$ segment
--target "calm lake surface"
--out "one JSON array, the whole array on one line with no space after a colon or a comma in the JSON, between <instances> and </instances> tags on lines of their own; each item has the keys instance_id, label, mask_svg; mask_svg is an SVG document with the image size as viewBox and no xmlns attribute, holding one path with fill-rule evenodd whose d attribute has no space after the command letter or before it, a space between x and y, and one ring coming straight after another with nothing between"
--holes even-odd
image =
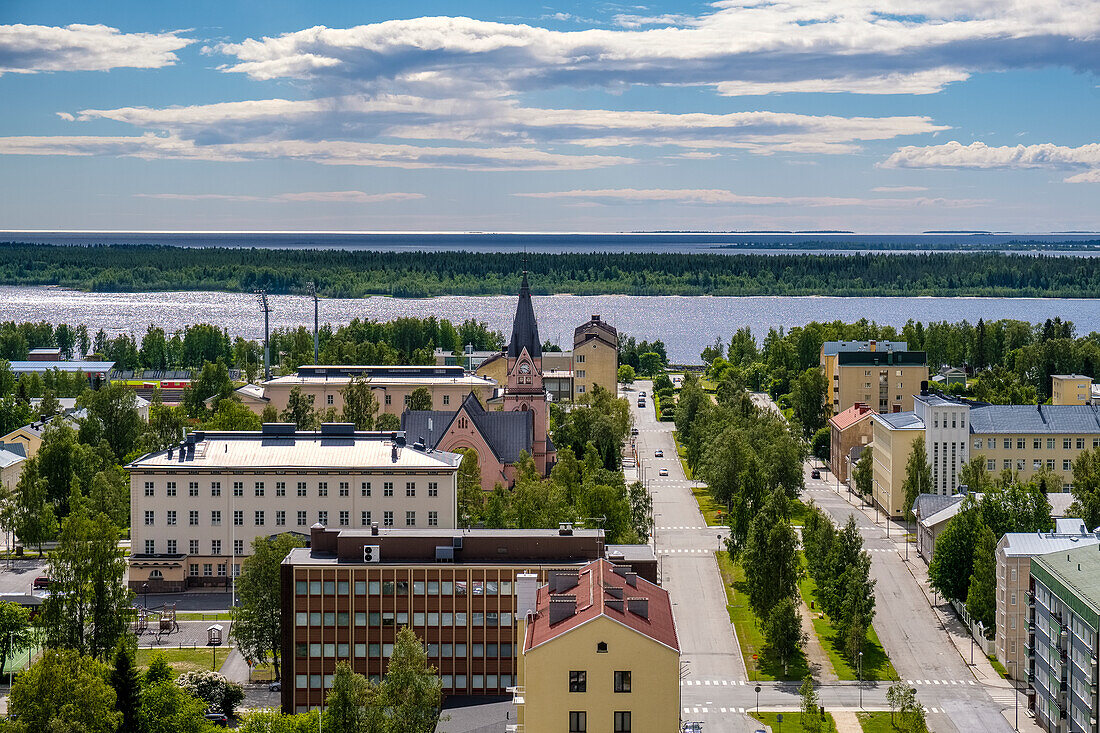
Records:
<instances>
[{"instance_id":1,"label":"calm lake surface","mask_svg":"<svg viewBox=\"0 0 1100 733\"><path fill-rule=\"evenodd\" d=\"M770 327L793 327L813 320L850 322L863 318L900 327L910 318L923 322L1011 318L1036 322L1057 316L1073 322L1079 335L1100 330L1100 299L955 298L951 297L842 297L591 296L554 295L533 297L541 337L565 345L570 342L574 328L596 313L624 334L647 340L660 338L666 343L671 361L697 364L701 350L719 336L726 340L736 329L748 325L760 341ZM216 292L91 293L46 287L0 287L0 320L85 324L92 333L101 328L111 335L126 332L142 335L150 323L158 325L170 333L186 325L206 322L225 328L232 335L262 338L263 318L254 295ZM514 296L449 296L429 299L396 299L384 297L321 300L320 322L343 325L355 318L386 320L404 316L447 318L455 323L473 317L508 335L516 302ZM312 301L301 296L270 296L272 328L312 327Z\"/></svg>"}]
</instances>

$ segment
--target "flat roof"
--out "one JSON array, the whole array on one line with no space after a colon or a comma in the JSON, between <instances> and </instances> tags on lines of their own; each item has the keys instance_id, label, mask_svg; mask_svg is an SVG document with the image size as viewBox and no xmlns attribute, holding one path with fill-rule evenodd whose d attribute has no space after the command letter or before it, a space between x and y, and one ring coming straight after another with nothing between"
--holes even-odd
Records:
<instances>
[{"instance_id":1,"label":"flat roof","mask_svg":"<svg viewBox=\"0 0 1100 733\"><path fill-rule=\"evenodd\" d=\"M469 387L488 386L496 386L496 381L487 378L463 372L459 375L365 375L369 380L370 386L374 388L392 385L430 385L451 384ZM353 379L353 375L314 375L288 375L274 378L264 382L264 386L288 385L293 386L333 384L347 384Z\"/></svg>"},{"instance_id":2,"label":"flat roof","mask_svg":"<svg viewBox=\"0 0 1100 733\"><path fill-rule=\"evenodd\" d=\"M1061 379L1084 379L1091 380L1091 377L1086 375L1074 374L1052 374L1051 377Z\"/></svg>"},{"instance_id":3,"label":"flat roof","mask_svg":"<svg viewBox=\"0 0 1100 733\"><path fill-rule=\"evenodd\" d=\"M865 351L870 352L870 341L827 341L823 343L822 348L825 355L835 355L841 352L850 352ZM884 341L875 341L875 352L905 351L909 348L907 342L897 341Z\"/></svg>"},{"instance_id":4,"label":"flat roof","mask_svg":"<svg viewBox=\"0 0 1100 733\"><path fill-rule=\"evenodd\" d=\"M892 430L923 430L925 426L924 421L912 411L899 412L884 414L873 413L872 418Z\"/></svg>"},{"instance_id":5,"label":"flat roof","mask_svg":"<svg viewBox=\"0 0 1100 733\"><path fill-rule=\"evenodd\" d=\"M1060 550L1038 556L1035 561L1052 576L1078 597L1086 602L1095 612L1100 611L1100 553L1096 546L1085 546L1067 550Z\"/></svg>"},{"instance_id":6,"label":"flat roof","mask_svg":"<svg viewBox=\"0 0 1100 733\"><path fill-rule=\"evenodd\" d=\"M10 367L14 373L41 372L56 369L67 372L103 373L110 372L115 362L107 361L63 360L29 360L27 361L10 361Z\"/></svg>"},{"instance_id":7,"label":"flat roof","mask_svg":"<svg viewBox=\"0 0 1100 733\"><path fill-rule=\"evenodd\" d=\"M443 451L421 451L395 440L395 433L364 432L328 433L321 431L298 431L282 434L265 431L197 431L188 437L194 439L193 449L176 446L142 456L128 465L128 469L242 469L251 470L281 468L306 469L344 469L350 471L370 469L436 469L448 471L456 470L461 460L461 455Z\"/></svg>"},{"instance_id":8,"label":"flat roof","mask_svg":"<svg viewBox=\"0 0 1100 733\"><path fill-rule=\"evenodd\" d=\"M1037 433L1056 434L1100 434L1100 405L988 405L970 409L970 432L975 434L996 433L1033 434Z\"/></svg>"},{"instance_id":9,"label":"flat roof","mask_svg":"<svg viewBox=\"0 0 1100 733\"><path fill-rule=\"evenodd\" d=\"M1100 537L1090 533L1069 534L1032 532L1028 533L1007 533L999 540L1005 555L1009 557L1030 557L1082 547L1089 547L1100 544Z\"/></svg>"}]
</instances>

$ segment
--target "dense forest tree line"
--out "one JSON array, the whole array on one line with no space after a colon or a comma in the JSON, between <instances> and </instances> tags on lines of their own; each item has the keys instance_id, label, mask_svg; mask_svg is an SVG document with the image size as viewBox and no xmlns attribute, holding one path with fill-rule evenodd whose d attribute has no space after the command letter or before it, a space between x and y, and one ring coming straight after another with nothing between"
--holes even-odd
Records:
<instances>
[{"instance_id":1,"label":"dense forest tree line","mask_svg":"<svg viewBox=\"0 0 1100 733\"><path fill-rule=\"evenodd\" d=\"M65 359L93 353L114 362L117 369L158 369L199 370L208 362L220 362L244 372L250 379L260 372L263 364L263 342L229 335L227 331L211 324L193 324L171 334L157 325L150 325L142 337L126 333L110 336L102 330L91 336L84 325L52 324L44 321L17 323L8 321L0 323L0 359L11 361L26 359L30 349L51 347L60 348ZM460 324L429 316L425 318L401 318L384 322L362 319L334 328L328 323L319 329L320 361L325 364L431 364L436 347L456 354L469 344L480 350L501 349L504 343L503 334L490 330L485 323L469 319ZM272 365L292 371L300 364L313 363L313 337L311 329L300 327L295 329L275 329L271 335ZM71 391L46 384L41 389L52 389L57 393ZM46 379L61 380L63 375L50 373Z\"/></svg>"},{"instance_id":2,"label":"dense forest tree line","mask_svg":"<svg viewBox=\"0 0 1100 733\"><path fill-rule=\"evenodd\" d=\"M101 292L184 290L254 291L261 288L273 293L305 293L313 280L324 297L476 295L514 294L518 289L522 270L529 270L534 293L669 295L926 295L1092 297L1100 288L1100 271L1089 258L991 253L833 254L528 253L418 252L197 248L145 245L74 246L0 243L0 285L54 285Z\"/></svg>"}]
</instances>

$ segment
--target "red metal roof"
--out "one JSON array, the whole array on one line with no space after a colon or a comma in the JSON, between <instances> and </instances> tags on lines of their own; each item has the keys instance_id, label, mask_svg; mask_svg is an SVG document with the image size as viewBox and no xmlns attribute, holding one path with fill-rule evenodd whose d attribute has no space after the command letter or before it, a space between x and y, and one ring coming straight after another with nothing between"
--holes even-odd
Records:
<instances>
[{"instance_id":1,"label":"red metal roof","mask_svg":"<svg viewBox=\"0 0 1100 733\"><path fill-rule=\"evenodd\" d=\"M841 431L846 430L868 416L876 412L865 404L857 402L851 407L836 415L829 419L829 422L832 426Z\"/></svg>"},{"instance_id":2,"label":"red metal roof","mask_svg":"<svg viewBox=\"0 0 1100 733\"><path fill-rule=\"evenodd\" d=\"M636 577L636 585L630 585L625 577L613 571L614 565L603 558L592 562L578 571L578 585L561 594L575 597L577 605L575 613L551 626L549 609L551 593L549 585L539 588L536 603L537 616L528 624L524 647L524 652L552 640L585 623L603 615L680 652L668 591L640 577ZM643 598L648 600L648 614L644 616L629 610L627 601L632 598ZM614 607L616 596L608 592L608 588L622 589L622 609Z\"/></svg>"}]
</instances>

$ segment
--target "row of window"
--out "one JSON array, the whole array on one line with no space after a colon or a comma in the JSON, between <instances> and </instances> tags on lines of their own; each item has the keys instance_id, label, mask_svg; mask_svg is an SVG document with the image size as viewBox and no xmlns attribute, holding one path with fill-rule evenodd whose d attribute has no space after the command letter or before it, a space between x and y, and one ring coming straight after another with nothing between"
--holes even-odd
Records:
<instances>
[{"instance_id":1,"label":"row of window","mask_svg":"<svg viewBox=\"0 0 1100 733\"><path fill-rule=\"evenodd\" d=\"M468 688L467 681L471 682L470 688L476 690L495 690L502 689L512 686L515 682L514 675L478 674L468 676L464 674L442 674L440 678L444 689L464 690ZM295 685L297 689L331 689L334 675L302 674L296 674L295 679ZM379 675L370 675L369 679L376 683L380 681ZM298 712L304 712L307 708L301 705Z\"/></svg>"},{"instance_id":2,"label":"row of window","mask_svg":"<svg viewBox=\"0 0 1100 733\"><path fill-rule=\"evenodd\" d=\"M570 711L568 715L569 733L587 733L587 715L586 711ZM631 733L631 711L617 711L613 713L613 729L614 733Z\"/></svg>"},{"instance_id":3,"label":"row of window","mask_svg":"<svg viewBox=\"0 0 1100 733\"><path fill-rule=\"evenodd\" d=\"M1011 470L1015 465L1015 470L1022 471L1027 464L1027 459L1002 459L1002 469ZM1048 469L1053 470L1057 467L1055 459L1032 459L1031 464L1033 470L1041 470L1044 466ZM1072 460L1064 458L1061 462L1061 471L1073 471ZM987 470L992 471L996 470L996 459L986 459L986 466Z\"/></svg>"},{"instance_id":4,"label":"row of window","mask_svg":"<svg viewBox=\"0 0 1100 733\"><path fill-rule=\"evenodd\" d=\"M253 526L265 526L267 514L265 510L254 510ZM156 512L153 510L144 510L144 526L156 526ZM233 526L245 526L245 512L242 510L233 510ZM165 512L165 522L167 526L177 526L178 514L174 509ZM210 526L220 526L222 522L222 511L213 509L210 513ZM275 510L274 515L276 526L285 526L287 522L287 511ZM350 511L342 510L337 513L339 526L350 526ZM383 511L382 516L384 526L395 526L395 511ZM188 526L198 526L200 522L200 514L198 510L189 510L188 515ZM427 526L438 526L438 511L427 511ZM405 511L405 526L416 526L416 511ZM308 518L307 510L299 510L296 517L298 526L307 526ZM361 511L361 526L370 526L372 522L372 511ZM328 526L329 513L327 510L318 510L316 521Z\"/></svg>"},{"instance_id":5,"label":"row of window","mask_svg":"<svg viewBox=\"0 0 1100 733\"><path fill-rule=\"evenodd\" d=\"M254 497L264 497L266 493L265 481L254 481L252 489ZM329 481L319 481L316 485L317 497L329 497ZM350 481L338 481L337 488L340 497L350 497ZM166 497L177 497L177 481L167 481L165 487ZM283 497L287 495L286 481L275 481L275 497ZM305 497L309 495L308 482L298 481L296 487L297 497ZM153 498L156 494L154 481L144 481L144 496ZM416 481L406 481L405 486L405 497L416 497ZM191 480L188 484L188 497L199 497L199 482ZM385 481L382 487L384 497L394 497L394 481ZM243 481L234 481L232 490L235 497L243 497L245 490ZM361 482L360 491L362 497L372 497L372 482ZM428 497L437 497L439 489L438 482L427 482ZM221 496L221 481L213 481L210 486L211 496L216 497Z\"/></svg>"},{"instance_id":6,"label":"row of window","mask_svg":"<svg viewBox=\"0 0 1100 733\"><path fill-rule=\"evenodd\" d=\"M568 673L569 693L583 693L587 692L587 672L583 670L577 671L575 670ZM631 693L631 671L615 671L613 674L613 691L616 693Z\"/></svg>"},{"instance_id":7,"label":"row of window","mask_svg":"<svg viewBox=\"0 0 1100 733\"><path fill-rule=\"evenodd\" d=\"M353 617L356 626L367 626L387 628L395 628L409 625L410 613L406 611L382 612L372 611L351 613L347 612L296 612L296 625L302 627L308 626L321 627L347 627ZM455 612L415 612L411 614L413 626L422 627L469 627L510 627L514 621L512 612L478 611L469 613L457 611Z\"/></svg>"},{"instance_id":8,"label":"row of window","mask_svg":"<svg viewBox=\"0 0 1100 733\"><path fill-rule=\"evenodd\" d=\"M1032 450L1042 450L1044 445L1046 450L1055 450L1058 442L1058 438L1032 438ZM1084 450L1086 446L1086 438L1061 438L1062 450ZM1027 438L1001 438L1003 450L1012 450L1014 444L1016 450L1026 450ZM988 438L984 440L977 437L974 441L974 449L979 450L984 446L988 449L997 449L998 438ZM1092 438L1092 448L1100 448L1100 438Z\"/></svg>"},{"instance_id":9,"label":"row of window","mask_svg":"<svg viewBox=\"0 0 1100 733\"><path fill-rule=\"evenodd\" d=\"M214 570L215 564L211 563L202 563L202 577L214 577ZM196 577L200 576L200 565L196 563L189 563L189 576ZM227 571L227 563L216 563L217 574L216 577L226 577ZM240 564L234 564L233 574L235 578L240 576ZM151 579L158 571L154 570L150 575Z\"/></svg>"},{"instance_id":10,"label":"row of window","mask_svg":"<svg viewBox=\"0 0 1100 733\"><path fill-rule=\"evenodd\" d=\"M513 585L511 581L456 581L414 580L411 585L413 595L446 595L466 596L468 588L474 596L508 596L512 595ZM306 581L297 579L295 588L297 596L348 595L352 587L347 580ZM357 596L367 595L404 596L409 595L410 585L409 581L364 581L354 581L354 591Z\"/></svg>"},{"instance_id":11,"label":"row of window","mask_svg":"<svg viewBox=\"0 0 1100 733\"><path fill-rule=\"evenodd\" d=\"M390 643L349 644L345 643L297 643L296 648L296 657L300 659L310 658L315 659L328 658L349 659L349 650L354 650L356 658L369 657L373 659L391 657L394 644ZM468 658L467 651L470 657L480 659L512 659L513 647L512 643L472 643L427 643L425 647L429 658Z\"/></svg>"}]
</instances>

